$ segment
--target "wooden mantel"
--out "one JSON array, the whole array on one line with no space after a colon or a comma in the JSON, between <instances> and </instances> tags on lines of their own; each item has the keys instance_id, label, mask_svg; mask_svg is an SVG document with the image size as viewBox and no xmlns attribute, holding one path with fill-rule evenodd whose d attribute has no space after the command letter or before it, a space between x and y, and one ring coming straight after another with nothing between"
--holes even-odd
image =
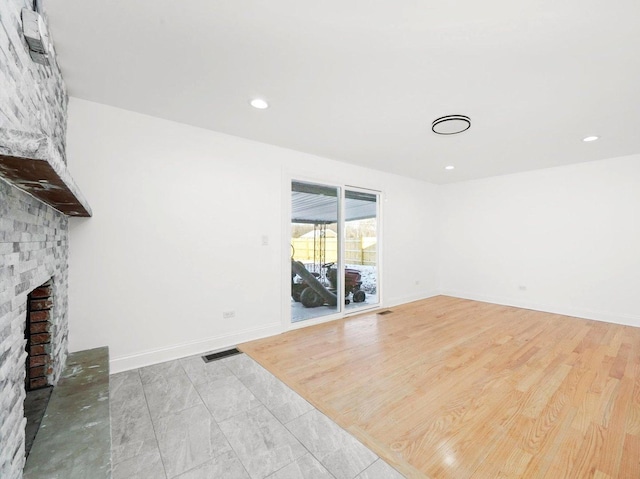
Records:
<instances>
[{"instance_id":1,"label":"wooden mantel","mask_svg":"<svg viewBox=\"0 0 640 479\"><path fill-rule=\"evenodd\" d=\"M2 134L0 136L3 140L11 138L10 144L0 144L0 176L14 186L25 191L40 200L68 216L88 217L92 216L91 208L71 176L59 154L53 150L49 140L43 136L38 136L0 129Z\"/></svg>"}]
</instances>

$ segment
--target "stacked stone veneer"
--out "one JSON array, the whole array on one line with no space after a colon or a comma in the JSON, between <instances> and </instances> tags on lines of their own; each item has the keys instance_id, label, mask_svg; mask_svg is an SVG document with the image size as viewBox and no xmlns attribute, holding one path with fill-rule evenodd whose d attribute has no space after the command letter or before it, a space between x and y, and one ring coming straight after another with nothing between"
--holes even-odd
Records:
<instances>
[{"instance_id":1,"label":"stacked stone veneer","mask_svg":"<svg viewBox=\"0 0 640 479\"><path fill-rule=\"evenodd\" d=\"M51 334L50 351L52 369L47 380L55 385L65 363L67 352L67 304L68 224L64 215L5 182L0 177L0 478L5 479L18 479L22 477L24 465L24 433L25 423L23 408L25 393L25 327L28 293L52 278L53 302L49 329ZM66 164L65 148L67 95L60 71L55 61L50 67L33 63L22 35L21 10L32 5L32 0L0 0L0 150L5 155L24 157L23 151L33 151L33 142L46 137L48 147L41 154Z\"/></svg>"},{"instance_id":2,"label":"stacked stone veneer","mask_svg":"<svg viewBox=\"0 0 640 479\"><path fill-rule=\"evenodd\" d=\"M49 320L51 371L47 378L50 384L57 382L66 359L68 330L67 312L68 256L68 220L64 215L0 180L0 395L0 477L10 479L22 477L24 462L24 443L25 423L23 403L25 397L26 353L25 329L27 309L27 297L30 292L52 278L53 302Z\"/></svg>"},{"instance_id":3,"label":"stacked stone veneer","mask_svg":"<svg viewBox=\"0 0 640 479\"><path fill-rule=\"evenodd\" d=\"M20 156L25 151L31 151L33 147L24 143L37 141L41 138L47 138L51 143L46 152L47 156L54 156L53 160L61 160L66 164L65 144L67 123L66 124L68 98L65 85L59 68L54 58L50 66L38 65L32 61L26 42L22 34L21 8L30 8L33 0L0 0L0 148L8 146Z\"/></svg>"}]
</instances>

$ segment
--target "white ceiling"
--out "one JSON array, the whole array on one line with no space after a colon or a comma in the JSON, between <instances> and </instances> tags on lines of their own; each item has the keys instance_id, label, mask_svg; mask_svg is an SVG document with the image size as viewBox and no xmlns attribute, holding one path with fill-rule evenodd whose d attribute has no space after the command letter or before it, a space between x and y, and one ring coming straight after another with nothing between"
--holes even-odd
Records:
<instances>
[{"instance_id":1,"label":"white ceiling","mask_svg":"<svg viewBox=\"0 0 640 479\"><path fill-rule=\"evenodd\" d=\"M531 1L495 0L420 1L342 0L44 0L68 92L72 96L398 174L443 183L640 153L640 0L553 0ZM471 130L456 136L442 137L431 133L431 121L446 114L464 114L472 118ZM261 112L248 106L251 97L267 98L272 107ZM599 135L601 140L584 144L582 137ZM457 167L452 171L443 170L450 163Z\"/></svg>"}]
</instances>

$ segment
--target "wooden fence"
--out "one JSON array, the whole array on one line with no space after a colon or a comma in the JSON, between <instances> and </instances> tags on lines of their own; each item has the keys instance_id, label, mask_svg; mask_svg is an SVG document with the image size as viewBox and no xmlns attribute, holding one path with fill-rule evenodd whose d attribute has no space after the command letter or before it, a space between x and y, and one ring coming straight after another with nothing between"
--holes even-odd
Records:
<instances>
[{"instance_id":1,"label":"wooden fence","mask_svg":"<svg viewBox=\"0 0 640 479\"><path fill-rule=\"evenodd\" d=\"M377 238L364 237L359 239L347 239L345 242L345 263L357 265L376 265L377 251ZM306 262L314 261L314 238L294 238L290 241L294 249L294 259L299 261ZM325 255L322 261L326 263L331 262L337 262L337 238L326 238L325 247ZM319 247L316 241L316 247ZM316 260L321 261L317 257Z\"/></svg>"}]
</instances>

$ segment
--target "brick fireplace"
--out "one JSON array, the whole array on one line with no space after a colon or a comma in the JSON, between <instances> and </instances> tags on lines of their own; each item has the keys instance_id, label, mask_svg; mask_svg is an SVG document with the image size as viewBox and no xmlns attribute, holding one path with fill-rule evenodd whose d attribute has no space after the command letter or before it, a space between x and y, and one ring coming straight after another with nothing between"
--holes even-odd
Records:
<instances>
[{"instance_id":1,"label":"brick fireplace","mask_svg":"<svg viewBox=\"0 0 640 479\"><path fill-rule=\"evenodd\" d=\"M27 356L26 361L25 387L27 391L37 390L52 384L50 378L53 371L53 365L51 355L51 310L53 305L52 290L52 279L32 291L27 298L27 309L25 325L25 335Z\"/></svg>"}]
</instances>

